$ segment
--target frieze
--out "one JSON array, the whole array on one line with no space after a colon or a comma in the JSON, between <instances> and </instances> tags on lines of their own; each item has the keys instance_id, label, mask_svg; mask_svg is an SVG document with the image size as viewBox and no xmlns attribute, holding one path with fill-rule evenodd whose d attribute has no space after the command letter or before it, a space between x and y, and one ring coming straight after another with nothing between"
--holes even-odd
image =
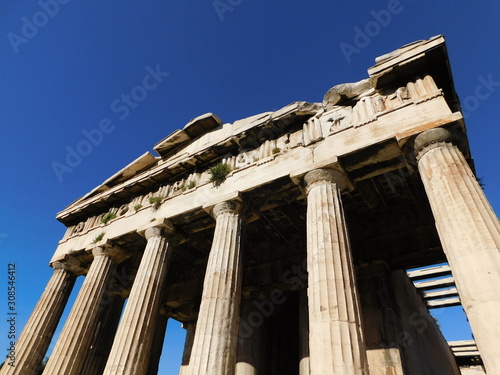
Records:
<instances>
[{"instance_id":1,"label":"frieze","mask_svg":"<svg viewBox=\"0 0 500 375\"><path fill-rule=\"evenodd\" d=\"M328 111L319 113L315 116L311 117L303 124L303 128L292 133L286 133L274 139L265 140L257 148L241 151L236 155L229 154L223 157L220 161L231 166L231 175L245 168L270 162L279 156L296 147L304 147L321 141L326 137L353 128L364 126L377 120L379 116L409 104L428 100L443 94L437 87L431 76L427 75L405 85L386 92L377 92L371 88L364 93L349 105L335 105ZM121 217L133 215L138 211L155 207L152 201L156 201L156 206L160 205L163 201L182 194L188 194L196 190L198 186L209 183L209 176L207 171L200 173L194 172L187 177L167 184L163 184L155 191L134 197L130 201L111 208L107 211L91 217L73 226L69 227L63 239L84 234L97 227L102 227ZM109 219L103 222L107 214Z\"/></svg>"},{"instance_id":2,"label":"frieze","mask_svg":"<svg viewBox=\"0 0 500 375\"><path fill-rule=\"evenodd\" d=\"M442 91L438 89L432 77L428 75L413 82L410 82L405 86L398 87L387 92L377 92L371 89L360 95L356 101L347 105L335 105L321 116L322 125L324 134L332 135L353 127L356 128L377 121L378 117L386 113L397 109L409 104L418 104L442 95ZM311 137L305 134L304 138L307 146L307 140Z\"/></svg>"},{"instance_id":3,"label":"frieze","mask_svg":"<svg viewBox=\"0 0 500 375\"><path fill-rule=\"evenodd\" d=\"M347 129L352 127L352 116L353 108L350 106L340 106L330 111L325 114L326 125L328 129L327 134L331 135Z\"/></svg>"}]
</instances>

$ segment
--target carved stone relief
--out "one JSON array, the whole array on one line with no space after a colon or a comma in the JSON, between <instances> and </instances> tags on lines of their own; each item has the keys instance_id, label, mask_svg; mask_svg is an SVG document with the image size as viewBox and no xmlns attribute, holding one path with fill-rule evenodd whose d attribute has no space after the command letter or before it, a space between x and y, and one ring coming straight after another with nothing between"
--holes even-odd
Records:
<instances>
[{"instance_id":1,"label":"carved stone relief","mask_svg":"<svg viewBox=\"0 0 500 375\"><path fill-rule=\"evenodd\" d=\"M326 119L328 126L328 133L333 134L346 129L350 128L352 125L352 116L353 108L349 106L340 106L335 108L331 112L326 113Z\"/></svg>"}]
</instances>

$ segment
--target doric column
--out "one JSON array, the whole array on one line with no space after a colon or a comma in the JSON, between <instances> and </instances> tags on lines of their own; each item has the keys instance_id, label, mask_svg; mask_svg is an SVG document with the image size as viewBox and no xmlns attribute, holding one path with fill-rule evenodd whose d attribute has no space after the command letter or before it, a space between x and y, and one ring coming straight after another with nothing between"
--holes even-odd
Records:
<instances>
[{"instance_id":1,"label":"doric column","mask_svg":"<svg viewBox=\"0 0 500 375\"><path fill-rule=\"evenodd\" d=\"M201 303L193 347L190 364L190 375L231 375L235 372L239 310L241 287L241 256L240 241L242 225L241 213L242 209L242 204L238 202L228 201L214 205L213 213L216 218L216 226L205 277Z\"/></svg>"},{"instance_id":2,"label":"doric column","mask_svg":"<svg viewBox=\"0 0 500 375\"><path fill-rule=\"evenodd\" d=\"M15 367L9 366L6 361L0 373L2 375L35 375L43 360L58 324L72 290L77 276L83 272L79 265L78 261L72 258L65 259L67 260L52 263L54 272L29 319L26 324L16 344L16 354Z\"/></svg>"},{"instance_id":3,"label":"doric column","mask_svg":"<svg viewBox=\"0 0 500 375\"><path fill-rule=\"evenodd\" d=\"M299 350L300 350L299 355L299 375L310 375L310 366L309 343L309 321L308 306L307 289L304 288L299 291L299 343L300 341Z\"/></svg>"},{"instance_id":4,"label":"doric column","mask_svg":"<svg viewBox=\"0 0 500 375\"><path fill-rule=\"evenodd\" d=\"M87 355L83 369L81 374L90 375L101 375L105 367L122 312L125 299L122 295L109 293L105 296L103 300L107 305L106 309L102 309L99 319L98 327L91 344L91 348Z\"/></svg>"},{"instance_id":5,"label":"doric column","mask_svg":"<svg viewBox=\"0 0 500 375\"><path fill-rule=\"evenodd\" d=\"M117 374L122 375L144 375L147 371L154 337L157 327L161 306L161 297L169 261L172 251L165 236L164 229L157 227L147 228L144 234L147 240L147 244L121 320L115 338L103 375Z\"/></svg>"},{"instance_id":6,"label":"doric column","mask_svg":"<svg viewBox=\"0 0 500 375\"><path fill-rule=\"evenodd\" d=\"M307 252L309 319L310 338L309 342L310 354L310 370L312 375L356 375L368 373L365 347L363 342L355 278L353 270L352 257L341 199L341 190L348 186L347 178L341 171L320 169L309 172L305 175L307 198Z\"/></svg>"},{"instance_id":7,"label":"doric column","mask_svg":"<svg viewBox=\"0 0 500 375\"><path fill-rule=\"evenodd\" d=\"M189 375L189 366L194 338L196 327L196 323L194 320L193 322L183 323L183 328L185 328L187 332L186 331L186 336L185 340L181 366L179 375Z\"/></svg>"},{"instance_id":8,"label":"doric column","mask_svg":"<svg viewBox=\"0 0 500 375\"><path fill-rule=\"evenodd\" d=\"M418 167L432 210L441 242L452 271L460 297L488 374L500 374L500 306L500 225L497 218L462 153L452 142L452 134L444 128L435 128L422 133L415 139L415 147L418 163Z\"/></svg>"},{"instance_id":9,"label":"doric column","mask_svg":"<svg viewBox=\"0 0 500 375\"><path fill-rule=\"evenodd\" d=\"M405 375L402 359L406 357L404 337L406 333L402 327L401 320L413 321L410 316L402 316L401 311L398 307L391 277L391 271L385 262L380 261L362 265L358 271L358 288L360 295L361 310L364 324L364 336L367 353L367 358L371 375ZM419 342L414 344L414 347L423 345Z\"/></svg>"},{"instance_id":10,"label":"doric column","mask_svg":"<svg viewBox=\"0 0 500 375\"><path fill-rule=\"evenodd\" d=\"M91 343L96 330L101 310L107 308L103 300L110 281L114 274L118 263L123 259L121 251L110 246L97 247L92 250L94 258L77 297L43 373L45 375L80 375L87 353L90 349Z\"/></svg>"},{"instance_id":11,"label":"doric column","mask_svg":"<svg viewBox=\"0 0 500 375\"><path fill-rule=\"evenodd\" d=\"M403 374L409 374L460 375L460 370L457 365L455 357L434 319L431 315L416 288L404 270L392 271L392 282L402 331L396 336L403 351L402 359L403 365ZM373 371L377 375L385 375L390 372ZM370 370L373 363L369 362Z\"/></svg>"},{"instance_id":12,"label":"doric column","mask_svg":"<svg viewBox=\"0 0 500 375\"><path fill-rule=\"evenodd\" d=\"M260 370L262 359L262 353L264 344L262 341L262 331L264 322L255 325L251 321L252 315L261 314L260 311L256 311L256 306L254 303L258 300L251 298L247 298L241 301L240 328L240 332L238 338L237 361L236 366L235 375L258 375L263 370Z\"/></svg>"},{"instance_id":13,"label":"doric column","mask_svg":"<svg viewBox=\"0 0 500 375\"><path fill-rule=\"evenodd\" d=\"M146 375L157 375L164 343L169 317L170 319L170 314L165 311L165 309L161 309L161 311L157 319L158 319L157 328L154 334L154 339L152 344L151 353L147 370Z\"/></svg>"}]
</instances>

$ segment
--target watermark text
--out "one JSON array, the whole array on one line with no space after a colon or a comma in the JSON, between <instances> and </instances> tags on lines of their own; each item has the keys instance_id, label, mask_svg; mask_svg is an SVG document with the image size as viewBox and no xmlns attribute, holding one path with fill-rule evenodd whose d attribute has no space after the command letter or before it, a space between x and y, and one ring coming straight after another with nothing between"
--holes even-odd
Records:
<instances>
[{"instance_id":1,"label":"watermark text","mask_svg":"<svg viewBox=\"0 0 500 375\"><path fill-rule=\"evenodd\" d=\"M82 133L83 138L75 145L68 145L65 147L66 155L63 162L57 160L52 162L51 166L59 182L62 182L65 174L70 173L83 162L84 157L88 156L93 152L94 148L99 146L103 141L106 134L110 134L116 129L116 125L112 118L108 117L103 117L95 128L88 130L83 128ZM156 89L170 74L161 70L160 63L154 67L148 66L145 69L147 73L142 79L140 84L133 87L129 92L120 94L120 97L112 101L110 105L110 111L117 116L119 120L125 120L130 114L132 110L138 108L139 104L146 100L150 92Z\"/></svg>"},{"instance_id":2,"label":"watermark text","mask_svg":"<svg viewBox=\"0 0 500 375\"><path fill-rule=\"evenodd\" d=\"M8 341L7 356L6 364L9 366L15 367L16 359L16 340L17 336L16 323L17 314L16 307L16 263L9 263L7 266L7 319L6 317L7 325L7 337Z\"/></svg>"},{"instance_id":3,"label":"watermark text","mask_svg":"<svg viewBox=\"0 0 500 375\"><path fill-rule=\"evenodd\" d=\"M19 33L8 32L7 37L16 55L19 51L19 45L26 44L38 34L40 29L44 28L48 24L50 19L56 17L60 10L60 5L67 5L71 0L41 0L37 2L41 10L36 11L31 17L22 16L21 21L22 25Z\"/></svg>"},{"instance_id":4,"label":"watermark text","mask_svg":"<svg viewBox=\"0 0 500 375\"><path fill-rule=\"evenodd\" d=\"M394 16L400 14L404 9L403 5L400 0L389 0L385 9L377 10L371 10L370 13L372 19L366 23L362 28L358 26L354 27L354 35L352 43L340 42L339 46L348 64L352 61L352 55L361 53L363 49L367 47L371 42L375 38L381 33L383 29L389 26ZM411 2L413 0L407 0Z\"/></svg>"}]
</instances>

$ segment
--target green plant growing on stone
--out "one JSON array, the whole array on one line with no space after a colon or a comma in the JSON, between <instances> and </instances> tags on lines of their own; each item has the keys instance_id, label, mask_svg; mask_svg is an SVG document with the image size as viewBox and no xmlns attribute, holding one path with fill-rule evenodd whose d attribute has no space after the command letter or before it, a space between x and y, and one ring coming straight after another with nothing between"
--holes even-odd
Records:
<instances>
[{"instance_id":1,"label":"green plant growing on stone","mask_svg":"<svg viewBox=\"0 0 500 375\"><path fill-rule=\"evenodd\" d=\"M156 209L160 206L163 199L163 197L161 196L157 196L155 197L150 197L149 200L149 204L150 202L155 209Z\"/></svg>"},{"instance_id":2,"label":"green plant growing on stone","mask_svg":"<svg viewBox=\"0 0 500 375\"><path fill-rule=\"evenodd\" d=\"M274 154L278 154L277 153L281 152L281 149L278 147L276 147L272 149L272 153Z\"/></svg>"},{"instance_id":3,"label":"green plant growing on stone","mask_svg":"<svg viewBox=\"0 0 500 375\"><path fill-rule=\"evenodd\" d=\"M137 211L143 207L143 206L142 204L138 204L134 206L134 210Z\"/></svg>"},{"instance_id":4,"label":"green plant growing on stone","mask_svg":"<svg viewBox=\"0 0 500 375\"><path fill-rule=\"evenodd\" d=\"M187 186L185 185L183 186L179 189L183 192L185 192L187 190Z\"/></svg>"},{"instance_id":5,"label":"green plant growing on stone","mask_svg":"<svg viewBox=\"0 0 500 375\"><path fill-rule=\"evenodd\" d=\"M208 173L210 174L210 178L209 181L213 183L214 186L218 186L222 184L225 180L227 176L231 171L231 167L227 164L225 164L220 162L210 168L209 167Z\"/></svg>"},{"instance_id":6,"label":"green plant growing on stone","mask_svg":"<svg viewBox=\"0 0 500 375\"><path fill-rule=\"evenodd\" d=\"M109 212L101 218L102 223L106 224L111 220L115 218L117 216L115 212Z\"/></svg>"},{"instance_id":7,"label":"green plant growing on stone","mask_svg":"<svg viewBox=\"0 0 500 375\"><path fill-rule=\"evenodd\" d=\"M101 241L103 238L105 234L105 232L103 232L101 233L95 237L93 241L92 240L91 244L95 244Z\"/></svg>"},{"instance_id":8,"label":"green plant growing on stone","mask_svg":"<svg viewBox=\"0 0 500 375\"><path fill-rule=\"evenodd\" d=\"M194 181L189 181L188 185L187 183L187 188L190 189L194 188L195 186L196 188L196 182Z\"/></svg>"}]
</instances>

